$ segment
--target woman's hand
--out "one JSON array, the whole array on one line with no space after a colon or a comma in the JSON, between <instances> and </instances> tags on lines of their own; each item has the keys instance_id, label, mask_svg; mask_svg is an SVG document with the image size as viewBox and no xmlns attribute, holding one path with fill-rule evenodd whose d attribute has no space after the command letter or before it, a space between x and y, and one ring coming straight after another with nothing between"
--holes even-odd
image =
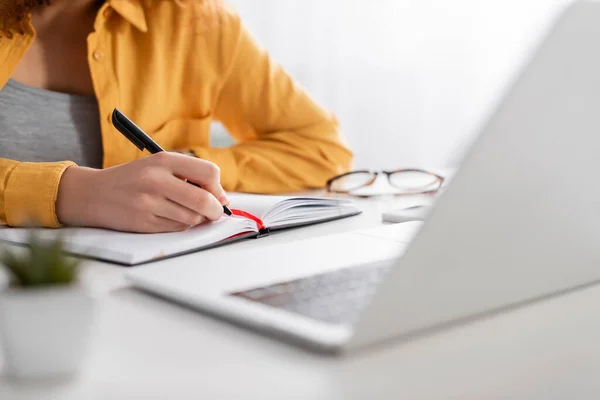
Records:
<instances>
[{"instance_id":1,"label":"woman's hand","mask_svg":"<svg viewBox=\"0 0 600 400\"><path fill-rule=\"evenodd\" d=\"M218 220L223 214L223 205L229 204L226 195L220 184L220 172L218 167L210 162L174 153L162 152L132 162L103 170L75 167L69 167L61 178L56 206L56 212L59 220L63 225L98 227L124 231L150 233L180 231L208 220ZM184 179L200 184L202 189L185 182Z\"/></svg>"}]
</instances>

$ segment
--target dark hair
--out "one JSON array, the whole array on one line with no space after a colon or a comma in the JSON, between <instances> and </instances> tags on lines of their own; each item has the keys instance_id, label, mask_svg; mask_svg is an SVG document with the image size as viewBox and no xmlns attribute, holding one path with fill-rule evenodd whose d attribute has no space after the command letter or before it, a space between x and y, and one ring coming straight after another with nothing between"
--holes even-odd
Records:
<instances>
[{"instance_id":1,"label":"dark hair","mask_svg":"<svg viewBox=\"0 0 600 400\"><path fill-rule=\"evenodd\" d=\"M0 37L5 36L10 38L15 34L24 34L26 25L26 17L31 11L37 7L48 6L55 2L55 0L0 0ZM171 0L183 8L190 6L201 6L202 11L195 10L192 14L192 22L196 22L196 28L201 27L205 29L209 26L207 15L214 15L217 8L222 5L221 0ZM147 4L156 1L166 1L164 0L141 0ZM105 0L97 0L101 3ZM202 22L195 20L203 20Z\"/></svg>"},{"instance_id":2,"label":"dark hair","mask_svg":"<svg viewBox=\"0 0 600 400\"><path fill-rule=\"evenodd\" d=\"M25 17L33 8L43 6L49 5L55 1L53 0L5 0L0 2L0 35L5 35L11 38L14 33L24 33L25 25Z\"/></svg>"}]
</instances>

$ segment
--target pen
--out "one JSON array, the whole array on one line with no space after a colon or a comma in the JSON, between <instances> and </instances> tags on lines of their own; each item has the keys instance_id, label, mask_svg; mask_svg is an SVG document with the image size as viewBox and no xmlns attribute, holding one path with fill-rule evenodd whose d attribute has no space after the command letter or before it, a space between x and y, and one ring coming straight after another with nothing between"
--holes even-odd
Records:
<instances>
[{"instance_id":1,"label":"pen","mask_svg":"<svg viewBox=\"0 0 600 400\"><path fill-rule=\"evenodd\" d=\"M120 132L137 147L141 150L147 149L151 154L166 151L162 148L140 128L132 122L132 121L116 108L112 112L112 122L116 129ZM224 213L229 216L231 216L232 212L227 206L223 206ZM197 187L201 188L201 186L193 182L187 181L189 183Z\"/></svg>"}]
</instances>

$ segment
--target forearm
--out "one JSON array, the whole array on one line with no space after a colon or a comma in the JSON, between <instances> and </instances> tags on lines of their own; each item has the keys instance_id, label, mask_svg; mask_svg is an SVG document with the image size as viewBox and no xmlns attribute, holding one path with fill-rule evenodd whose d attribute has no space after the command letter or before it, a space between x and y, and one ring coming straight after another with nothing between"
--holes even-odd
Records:
<instances>
[{"instance_id":1,"label":"forearm","mask_svg":"<svg viewBox=\"0 0 600 400\"><path fill-rule=\"evenodd\" d=\"M330 132L311 135L294 132L281 132L265 135L259 139L247 141L228 148L191 148L196 156L216 163L221 168L221 181L225 190L258 193L278 193L324 187L328 179L349 169L352 159L352 153L344 144L335 130Z\"/></svg>"}]
</instances>

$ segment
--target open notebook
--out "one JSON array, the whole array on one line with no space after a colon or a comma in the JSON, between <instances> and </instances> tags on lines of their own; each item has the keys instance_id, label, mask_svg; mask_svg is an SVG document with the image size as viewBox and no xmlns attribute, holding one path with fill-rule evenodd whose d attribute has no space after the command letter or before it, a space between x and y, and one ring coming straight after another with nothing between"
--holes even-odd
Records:
<instances>
[{"instance_id":1,"label":"open notebook","mask_svg":"<svg viewBox=\"0 0 600 400\"><path fill-rule=\"evenodd\" d=\"M39 229L42 238L55 238L59 232L69 252L79 255L127 265L132 265L162 258L204 249L248 237L258 237L268 235L269 231L328 221L359 214L360 210L350 200L317 198L234 194L228 194L232 210L239 214L247 213L247 216L235 215L231 217L225 216L218 221L200 225L181 232L152 234L125 233L101 229L83 228ZM21 244L27 242L29 230L25 228L0 228L0 240Z\"/></svg>"}]
</instances>

